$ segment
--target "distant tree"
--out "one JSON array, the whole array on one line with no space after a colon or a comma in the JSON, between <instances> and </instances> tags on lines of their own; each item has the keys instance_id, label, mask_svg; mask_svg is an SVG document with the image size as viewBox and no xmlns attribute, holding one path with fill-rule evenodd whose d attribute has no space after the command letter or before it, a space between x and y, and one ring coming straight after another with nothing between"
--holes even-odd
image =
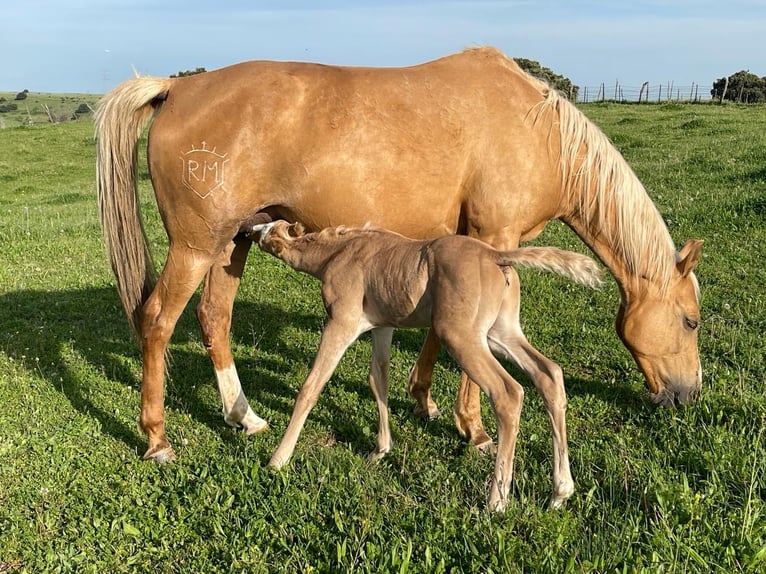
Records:
<instances>
[{"instance_id":1,"label":"distant tree","mask_svg":"<svg viewBox=\"0 0 766 574\"><path fill-rule=\"evenodd\" d=\"M179 71L177 74L171 74L170 77L172 78L190 76L203 73L207 71L204 67L198 67L194 70Z\"/></svg>"},{"instance_id":2,"label":"distant tree","mask_svg":"<svg viewBox=\"0 0 766 574\"><path fill-rule=\"evenodd\" d=\"M524 58L514 58L514 61L526 72L544 81L567 97L572 101L576 100L579 89L579 86L575 85L567 78L554 72L553 70L543 66L537 61L531 60Z\"/></svg>"},{"instance_id":3,"label":"distant tree","mask_svg":"<svg viewBox=\"0 0 766 574\"><path fill-rule=\"evenodd\" d=\"M17 93L15 97L15 100L22 100L26 99L29 91L26 89L21 92Z\"/></svg>"},{"instance_id":4,"label":"distant tree","mask_svg":"<svg viewBox=\"0 0 766 574\"><path fill-rule=\"evenodd\" d=\"M761 103L766 102L766 77L760 77L748 71L743 70L727 77L721 78L715 81L711 90L711 95L715 98L734 102L749 103Z\"/></svg>"},{"instance_id":5,"label":"distant tree","mask_svg":"<svg viewBox=\"0 0 766 574\"><path fill-rule=\"evenodd\" d=\"M74 113L75 115L84 114L90 113L92 110L90 106L86 103L81 103L75 111Z\"/></svg>"}]
</instances>

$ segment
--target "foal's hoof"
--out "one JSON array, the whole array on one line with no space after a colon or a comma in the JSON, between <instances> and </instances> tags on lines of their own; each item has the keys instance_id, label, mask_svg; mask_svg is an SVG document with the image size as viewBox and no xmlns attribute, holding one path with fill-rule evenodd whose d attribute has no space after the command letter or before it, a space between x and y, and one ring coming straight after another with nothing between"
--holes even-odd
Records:
<instances>
[{"instance_id":1,"label":"foal's hoof","mask_svg":"<svg viewBox=\"0 0 766 574\"><path fill-rule=\"evenodd\" d=\"M381 451L377 450L373 451L369 454L367 458L368 462L372 463L376 463L384 458L389 451L388 449Z\"/></svg>"},{"instance_id":2,"label":"foal's hoof","mask_svg":"<svg viewBox=\"0 0 766 574\"><path fill-rule=\"evenodd\" d=\"M157 446L149 448L144 454L142 458L144 460L151 460L158 464L163 464L175 461L176 459L176 455L172 447L168 445L166 446Z\"/></svg>"},{"instance_id":3,"label":"foal's hoof","mask_svg":"<svg viewBox=\"0 0 766 574\"><path fill-rule=\"evenodd\" d=\"M566 502L574 493L574 483L566 483L559 486L558 491L554 491L549 502L549 509L554 510L563 507Z\"/></svg>"}]
</instances>

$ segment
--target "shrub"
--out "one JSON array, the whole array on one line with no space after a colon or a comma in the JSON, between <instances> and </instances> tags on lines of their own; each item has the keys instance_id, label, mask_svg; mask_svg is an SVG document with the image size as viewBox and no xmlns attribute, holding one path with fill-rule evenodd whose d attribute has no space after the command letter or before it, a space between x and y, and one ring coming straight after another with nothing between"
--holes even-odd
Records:
<instances>
[{"instance_id":1,"label":"shrub","mask_svg":"<svg viewBox=\"0 0 766 574\"><path fill-rule=\"evenodd\" d=\"M721 78L714 82L711 94L714 98L735 102L748 103L759 103L766 102L766 77L760 77L748 71L743 70L727 77Z\"/></svg>"},{"instance_id":2,"label":"shrub","mask_svg":"<svg viewBox=\"0 0 766 574\"><path fill-rule=\"evenodd\" d=\"M17 93L15 97L15 100L22 100L26 99L29 91L26 89L21 92Z\"/></svg>"},{"instance_id":3,"label":"shrub","mask_svg":"<svg viewBox=\"0 0 766 574\"><path fill-rule=\"evenodd\" d=\"M513 58L516 63L526 72L544 81L567 97L567 98L575 102L579 90L579 86L575 85L567 78L561 75L557 74L552 70L543 66L539 62L523 58Z\"/></svg>"},{"instance_id":4,"label":"shrub","mask_svg":"<svg viewBox=\"0 0 766 574\"><path fill-rule=\"evenodd\" d=\"M13 111L15 111L19 108L16 104L10 103L12 104L8 104L0 105L0 113L5 113Z\"/></svg>"},{"instance_id":5,"label":"shrub","mask_svg":"<svg viewBox=\"0 0 766 574\"><path fill-rule=\"evenodd\" d=\"M207 70L203 67L198 67L194 70L179 71L177 74L171 74L170 77L172 78L177 77L181 77L190 76L206 72Z\"/></svg>"}]
</instances>

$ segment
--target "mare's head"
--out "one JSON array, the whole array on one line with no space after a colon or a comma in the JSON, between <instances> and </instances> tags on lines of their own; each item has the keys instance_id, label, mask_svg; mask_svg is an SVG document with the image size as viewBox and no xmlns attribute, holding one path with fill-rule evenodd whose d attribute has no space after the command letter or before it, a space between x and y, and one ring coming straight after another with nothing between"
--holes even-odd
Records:
<instances>
[{"instance_id":1,"label":"mare's head","mask_svg":"<svg viewBox=\"0 0 766 574\"><path fill-rule=\"evenodd\" d=\"M667 288L660 289L652 285L644 285L639 291L639 295L630 297L621 304L616 321L617 333L631 353L645 377L653 402L669 407L693 402L700 392L702 374L697 343L700 320L699 305L699 289L693 270L699 259L702 241L689 241L679 250L673 276Z\"/></svg>"}]
</instances>

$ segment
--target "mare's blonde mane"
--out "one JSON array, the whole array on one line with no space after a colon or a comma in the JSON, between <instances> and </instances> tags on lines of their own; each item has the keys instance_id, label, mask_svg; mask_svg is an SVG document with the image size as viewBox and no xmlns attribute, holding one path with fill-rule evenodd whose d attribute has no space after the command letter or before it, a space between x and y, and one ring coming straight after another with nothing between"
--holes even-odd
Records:
<instances>
[{"instance_id":1,"label":"mare's blonde mane","mask_svg":"<svg viewBox=\"0 0 766 574\"><path fill-rule=\"evenodd\" d=\"M547 88L544 100L537 113L536 122L547 111L553 111L558 120L560 140L560 162L564 187L569 197L572 214L581 221L588 234L602 233L614 253L623 260L629 275L636 278L642 277L657 283L663 291L669 287L676 261L676 250L663 219L636 175L606 136L574 106L552 89Z\"/></svg>"}]
</instances>

